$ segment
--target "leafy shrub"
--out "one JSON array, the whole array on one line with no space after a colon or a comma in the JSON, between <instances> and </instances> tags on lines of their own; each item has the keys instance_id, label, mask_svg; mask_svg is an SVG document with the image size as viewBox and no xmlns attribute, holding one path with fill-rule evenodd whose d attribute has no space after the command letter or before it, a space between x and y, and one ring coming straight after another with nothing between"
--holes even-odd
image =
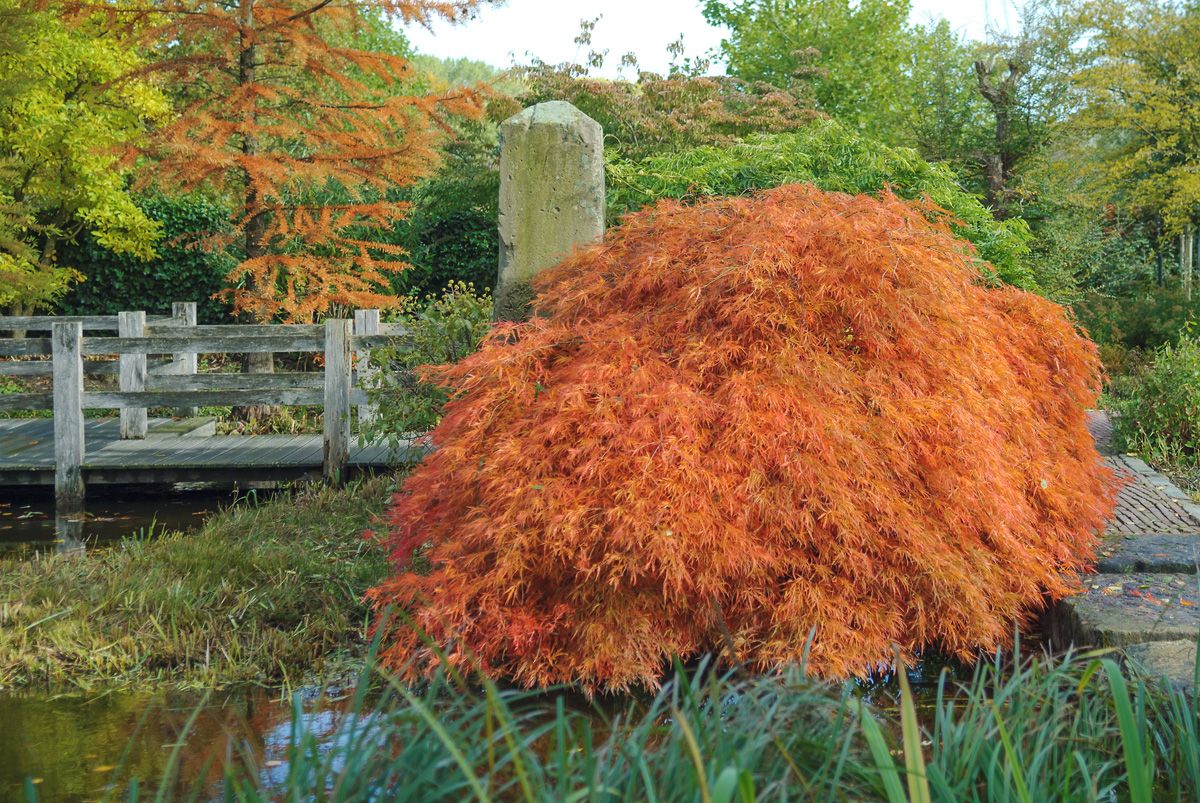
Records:
<instances>
[{"instance_id":1,"label":"leafy shrub","mask_svg":"<svg viewBox=\"0 0 1200 803\"><path fill-rule=\"evenodd\" d=\"M419 380L413 370L425 364L456 362L474 352L486 334L491 321L492 299L488 292L477 294L473 285L461 282L451 282L441 297L428 296L421 305L410 299L394 319L408 328L411 337L392 347L372 350L372 365L378 370L368 380L368 397L378 410L377 420L363 426L364 437L372 440L389 439L395 444L403 435L426 431L437 423L448 394L445 389Z\"/></svg>"},{"instance_id":2,"label":"leafy shrub","mask_svg":"<svg viewBox=\"0 0 1200 803\"><path fill-rule=\"evenodd\" d=\"M1035 275L1028 258L1031 238L1027 225L1020 219L997 221L976 196L963 191L948 166L926 162L912 149L888 147L859 136L834 120L820 120L795 133L750 136L746 141L718 147L701 147L633 162L614 156L609 159L610 209L614 217L666 197L690 201L709 196L730 196L795 182L811 183L826 191L875 194L887 188L906 199L928 199L962 223L954 225L956 233L973 243L984 263L977 264L978 269L1007 283L1030 290L1062 284L1060 278Z\"/></svg>"},{"instance_id":3,"label":"leafy shrub","mask_svg":"<svg viewBox=\"0 0 1200 803\"><path fill-rule=\"evenodd\" d=\"M1120 415L1114 418L1118 447L1167 462L1195 464L1200 460L1200 339L1186 334L1174 345L1168 344L1161 347L1148 367L1124 384L1117 405Z\"/></svg>"},{"instance_id":4,"label":"leafy shrub","mask_svg":"<svg viewBox=\"0 0 1200 803\"><path fill-rule=\"evenodd\" d=\"M805 84L786 89L761 81L746 81L730 76L691 75L678 72L665 76L641 71L636 81L602 79L580 75L574 65L535 64L523 71L528 87L521 99L524 106L555 99L570 102L600 124L604 130L606 145L625 158L640 158L700 145L725 145L752 133L794 131L822 115L815 110L815 101Z\"/></svg>"},{"instance_id":5,"label":"leafy shrub","mask_svg":"<svg viewBox=\"0 0 1200 803\"><path fill-rule=\"evenodd\" d=\"M483 290L492 290L497 280L499 247L498 228L498 205L499 183L497 130L493 124L464 124L460 139L446 148L445 161L438 173L413 187L399 190L400 199L413 204L406 218L398 223L387 239L407 250L404 259L410 267L391 275L392 290L398 295L416 296L441 295L453 282L465 282Z\"/></svg>"},{"instance_id":6,"label":"leafy shrub","mask_svg":"<svg viewBox=\"0 0 1200 803\"><path fill-rule=\"evenodd\" d=\"M81 235L78 244L65 248L62 260L82 272L87 279L74 286L58 305L60 313L79 315L109 315L128 310L141 310L158 313L169 312L172 301L196 301L199 323L221 323L227 320L230 308L212 297L224 288L225 276L235 263L229 253L208 251L195 241L180 239L194 232L220 232L228 229L228 211L212 201L197 195L170 197L158 195L140 198L137 204L149 217L162 224L163 234L158 245L156 258L148 260L114 252L100 245L88 234Z\"/></svg>"},{"instance_id":7,"label":"leafy shrub","mask_svg":"<svg viewBox=\"0 0 1200 803\"><path fill-rule=\"evenodd\" d=\"M1148 288L1126 296L1111 296L1096 292L1084 293L1073 306L1080 323L1097 343L1120 345L1130 349L1155 349L1165 344L1175 344L1187 323L1200 319L1200 295L1189 302L1182 292L1173 288Z\"/></svg>"},{"instance_id":8,"label":"leafy shrub","mask_svg":"<svg viewBox=\"0 0 1200 803\"><path fill-rule=\"evenodd\" d=\"M1079 287L1109 295L1128 296L1141 293L1152 287L1155 280L1156 240L1146 225L1136 221L1128 221L1116 216L1100 217L1091 210L1053 208L1047 213L1035 206L1025 206L1022 213L1034 232L1031 257L1040 275L1072 277Z\"/></svg>"},{"instance_id":9,"label":"leafy shrub","mask_svg":"<svg viewBox=\"0 0 1200 803\"><path fill-rule=\"evenodd\" d=\"M401 224L406 230L409 267L392 275L392 288L397 294L421 297L442 293L459 281L491 293L497 281L499 244L496 213L472 208L457 209L417 209L412 219Z\"/></svg>"},{"instance_id":10,"label":"leafy shrub","mask_svg":"<svg viewBox=\"0 0 1200 803\"><path fill-rule=\"evenodd\" d=\"M1085 566L1113 501L1112 474L1097 457L1083 414L1099 394L1100 370L1095 345L1080 337L1060 306L1012 287L988 287L943 218L886 192L879 198L834 194L794 184L748 197L661 204L629 217L600 244L577 252L542 278L532 321L495 327L479 352L456 364L422 371L422 377L458 391L431 437L437 449L410 475L390 506L388 540L396 575L370 592L377 606L402 605L453 663L473 663L529 686L576 681L591 689L655 684L667 660L730 648L750 667L770 668L807 657L810 670L825 676L855 675L892 658L893 643L909 655L933 643L965 659L1006 642L1016 621L1072 588L1071 572ZM436 665L437 653L406 627L387 631L382 656L396 671ZM418 550L433 568L427 576L406 570Z\"/></svg>"}]
</instances>

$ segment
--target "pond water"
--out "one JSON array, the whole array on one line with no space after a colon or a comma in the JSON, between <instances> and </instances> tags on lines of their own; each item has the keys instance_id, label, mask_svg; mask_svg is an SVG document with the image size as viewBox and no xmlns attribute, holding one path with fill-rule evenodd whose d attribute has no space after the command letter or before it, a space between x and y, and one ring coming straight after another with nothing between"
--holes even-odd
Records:
<instances>
[{"instance_id":1,"label":"pond water","mask_svg":"<svg viewBox=\"0 0 1200 803\"><path fill-rule=\"evenodd\" d=\"M175 769L165 799L188 797L197 787L205 791L200 799L211 799L220 781L220 768L227 755L252 755L256 766L273 776L286 771L284 762L293 718L291 701L280 700L277 692L255 690L224 693L115 693L94 697L60 697L34 694L0 695L0 800L24 800L27 778L36 788L39 801L94 801L113 789L124 789L132 776L143 780L144 797L154 797L172 761ZM351 706L344 696L309 695L301 700L306 729L318 736L332 734Z\"/></svg>"},{"instance_id":2,"label":"pond water","mask_svg":"<svg viewBox=\"0 0 1200 803\"><path fill-rule=\"evenodd\" d=\"M25 693L0 696L0 800L24 800L26 783L33 783L41 801L95 801L114 791L125 791L131 778L141 779L142 797L154 797L160 790L160 779L168 776L164 798L218 799L221 787L221 768L232 756L237 764L258 767L266 782L279 783L287 777L288 747L297 708L274 691L259 688L205 694L201 692L110 693L89 697ZM341 688L325 693L301 692L297 697L304 728L327 750L336 745L338 729L355 716L353 691ZM944 667L962 680L963 667L935 659L921 663L907 672L918 702L919 716L929 717L938 674ZM862 685L861 695L886 711L894 707L899 692L895 676L885 675ZM621 696L599 703L613 714L622 713L634 698ZM568 705L585 712L592 706L582 696L567 694Z\"/></svg>"},{"instance_id":3,"label":"pond water","mask_svg":"<svg viewBox=\"0 0 1200 803\"><path fill-rule=\"evenodd\" d=\"M0 488L0 560L27 558L40 553L113 545L128 536L173 530L190 531L201 525L206 517L252 494L269 493L264 491L238 491L202 486L175 486L149 491L145 488L97 487L89 494L86 513L66 519L55 519L53 490L37 488Z\"/></svg>"}]
</instances>

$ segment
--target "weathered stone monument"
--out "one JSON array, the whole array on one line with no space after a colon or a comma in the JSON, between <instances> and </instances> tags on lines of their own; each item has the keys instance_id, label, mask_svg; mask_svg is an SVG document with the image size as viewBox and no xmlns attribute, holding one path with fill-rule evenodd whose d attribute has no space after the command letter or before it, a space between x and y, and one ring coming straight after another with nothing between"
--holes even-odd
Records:
<instances>
[{"instance_id":1,"label":"weathered stone monument","mask_svg":"<svg viewBox=\"0 0 1200 803\"><path fill-rule=\"evenodd\" d=\"M500 320L519 320L527 316L533 294L529 282L538 273L558 263L577 246L601 240L605 229L605 184L602 129L598 123L567 102L553 101L535 105L503 122L501 129L499 220L500 247L498 280L495 296L495 319Z\"/></svg>"}]
</instances>

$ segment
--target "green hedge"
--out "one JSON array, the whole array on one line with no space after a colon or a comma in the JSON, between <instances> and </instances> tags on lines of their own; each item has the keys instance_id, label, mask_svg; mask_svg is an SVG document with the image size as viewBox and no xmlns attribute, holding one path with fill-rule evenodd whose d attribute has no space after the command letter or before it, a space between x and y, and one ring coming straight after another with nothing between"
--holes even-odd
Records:
<instances>
[{"instance_id":1,"label":"green hedge","mask_svg":"<svg viewBox=\"0 0 1200 803\"><path fill-rule=\"evenodd\" d=\"M399 224L399 237L409 251L406 260L412 267L393 275L391 283L396 294L420 298L440 295L456 282L465 282L483 291L491 291L497 282L499 241L497 216L494 212L468 208L427 213L423 210L415 210L413 217Z\"/></svg>"},{"instance_id":2,"label":"green hedge","mask_svg":"<svg viewBox=\"0 0 1200 803\"><path fill-rule=\"evenodd\" d=\"M80 270L87 279L71 290L59 304L59 313L81 315L106 315L128 310L142 310L152 313L167 313L173 301L197 301L199 323L218 323L228 319L229 306L212 298L224 285L224 279L235 259L227 252L214 252L189 244L181 237L192 233L229 231L228 210L210 200L197 196L170 197L149 196L138 199L138 206L150 217L162 224L162 236L156 247L158 257L147 261L113 252L97 244L89 234L81 235L78 243L63 249L61 261Z\"/></svg>"}]
</instances>

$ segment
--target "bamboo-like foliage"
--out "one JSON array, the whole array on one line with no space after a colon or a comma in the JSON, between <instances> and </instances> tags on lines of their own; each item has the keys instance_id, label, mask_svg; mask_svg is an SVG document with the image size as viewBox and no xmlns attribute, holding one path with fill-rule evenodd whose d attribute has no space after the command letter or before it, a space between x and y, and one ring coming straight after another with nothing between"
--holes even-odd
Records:
<instances>
[{"instance_id":1,"label":"bamboo-like foliage","mask_svg":"<svg viewBox=\"0 0 1200 803\"><path fill-rule=\"evenodd\" d=\"M181 96L181 110L174 121L158 130L152 146L140 153L143 185L174 185L184 189L212 186L234 198L234 237L244 246L244 260L228 276L235 311L261 319L310 320L333 305L386 306L393 300L381 292L387 285L386 272L403 268L400 249L372 235L404 216L407 205L387 200L387 190L414 182L434 169L450 116L479 114L483 99L471 89L416 95L407 60L391 53L359 50L348 44L364 27L364 14L383 15L386 20L427 23L437 16L457 18L470 12L479 0L365 0L331 3L326 0L236 0L225 4L202 0L173 0L163 3L84 7L91 14L101 9L116 24L136 32L159 55L142 73L157 75Z\"/></svg>"},{"instance_id":2,"label":"bamboo-like foliage","mask_svg":"<svg viewBox=\"0 0 1200 803\"><path fill-rule=\"evenodd\" d=\"M732 651L749 666L765 669L801 659L812 636L808 667L821 676L851 676L892 658L892 643L907 657L932 644L964 658L1003 644L1041 602L1071 592L1114 502L1114 484L1086 429L1084 411L1099 395L1100 369L1095 346L1080 336L1059 306L1022 290L987 286L946 220L894 196L850 196L791 184L753 197L714 199L691 207L668 201L630 216L601 244L579 251L544 276L533 321L498 327L475 356L426 373L460 391L431 437L438 449L407 479L389 509L389 542L397 574L370 593L378 605L403 605L453 662L475 661L526 686L577 681L592 690L655 684L670 657ZM437 663L433 652L407 630L390 632L382 658L396 669ZM424 575L406 570L420 551L433 567Z\"/></svg>"}]
</instances>

